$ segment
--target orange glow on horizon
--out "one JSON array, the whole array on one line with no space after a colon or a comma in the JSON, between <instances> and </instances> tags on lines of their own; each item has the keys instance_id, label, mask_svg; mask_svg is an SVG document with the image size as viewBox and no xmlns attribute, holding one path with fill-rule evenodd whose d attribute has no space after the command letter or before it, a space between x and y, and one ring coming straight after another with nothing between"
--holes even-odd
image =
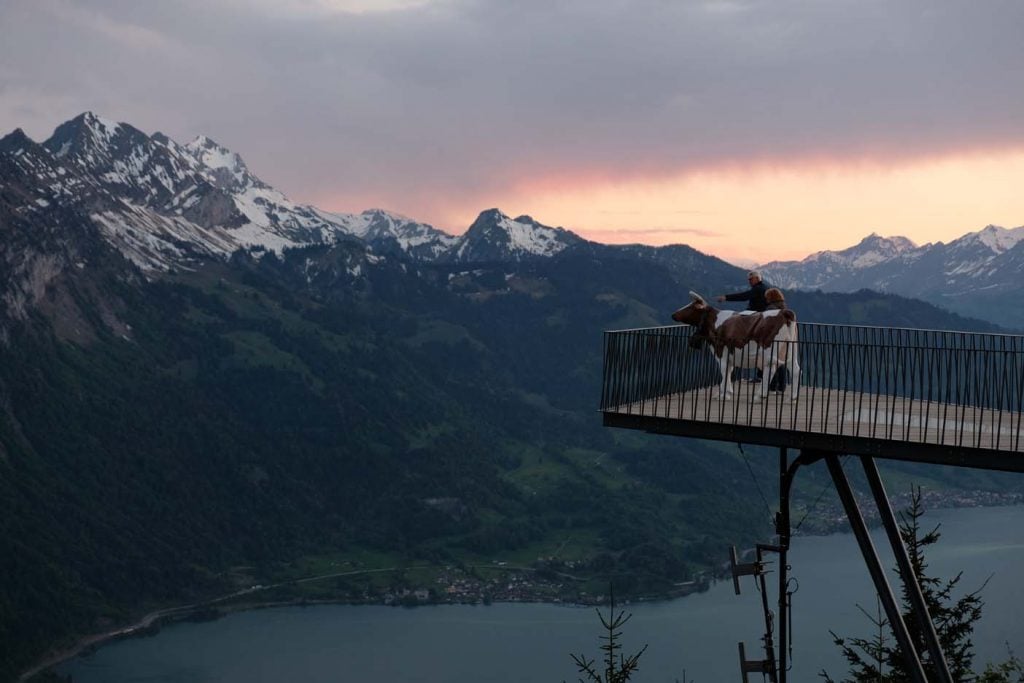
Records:
<instances>
[{"instance_id":1,"label":"orange glow on horizon","mask_svg":"<svg viewBox=\"0 0 1024 683\"><path fill-rule=\"evenodd\" d=\"M841 249L854 245L869 233L906 236L918 244L950 240L992 224L1014 227L1024 224L1024 148L996 153L973 153L899 164L799 162L787 166L762 164L744 169L736 167L689 173L668 178L615 181L584 173L585 178L539 178L527 185L484 196L466 196L458 206L429 202L422 206L384 206L457 234L463 232L482 210L496 206L509 215L528 214L543 224L565 227L589 239L605 243L686 244L729 261L765 263L774 260L801 259L816 251Z\"/></svg>"}]
</instances>

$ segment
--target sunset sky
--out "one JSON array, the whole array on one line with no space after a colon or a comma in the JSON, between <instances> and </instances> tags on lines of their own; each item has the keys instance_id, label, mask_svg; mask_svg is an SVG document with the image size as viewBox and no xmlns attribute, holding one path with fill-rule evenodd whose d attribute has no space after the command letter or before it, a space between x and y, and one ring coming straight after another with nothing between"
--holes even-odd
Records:
<instances>
[{"instance_id":1,"label":"sunset sky","mask_svg":"<svg viewBox=\"0 0 1024 683\"><path fill-rule=\"evenodd\" d=\"M850 246L869 233L906 236L919 243L951 239L991 223L1013 228L1024 223L1024 1L926 0L234 0L0 0L0 135L20 126L37 141L48 137L56 125L86 110L185 142L203 133L243 155L252 171L296 200L347 213L379 206L460 234L483 208L497 207L604 242L684 243L730 260L762 262Z\"/></svg>"}]
</instances>

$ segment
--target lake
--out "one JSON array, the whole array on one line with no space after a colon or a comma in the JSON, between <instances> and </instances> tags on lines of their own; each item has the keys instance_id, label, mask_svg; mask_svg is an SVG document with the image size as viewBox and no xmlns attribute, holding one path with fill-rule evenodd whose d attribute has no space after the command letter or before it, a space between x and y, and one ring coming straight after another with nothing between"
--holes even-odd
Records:
<instances>
[{"instance_id":1,"label":"lake","mask_svg":"<svg viewBox=\"0 0 1024 683\"><path fill-rule=\"evenodd\" d=\"M72 675L75 683L194 683L325 682L520 683L524 681L576 681L578 677L569 652L598 656L600 625L593 608L535 604L496 604L488 606L434 606L409 609L374 606L328 606L275 608L232 614L214 622L170 624L154 637L117 642L60 666L59 673ZM748 658L761 656L762 615L752 577L743 577L743 595L735 596L731 581L720 582L706 592L671 601L626 605L633 618L624 630L623 645L628 654L647 644L635 682L670 683L684 678L702 683L739 679L737 641L745 641ZM943 538L928 554L931 574L946 577L963 570L960 595L977 588L992 576L982 594L987 606L975 633L977 663L1007 659L1006 643L1024 655L1024 629L1019 615L1024 611L1024 506L932 511L922 519L925 530L941 521ZM831 629L842 635L870 636L872 626L856 605L875 613L876 603L870 581L854 539L849 533L794 539L790 555L791 573L800 583L793 600L793 681L812 681L824 666L834 676L844 673L843 663L827 632ZM882 531L872 534L886 567L894 564Z\"/></svg>"}]
</instances>

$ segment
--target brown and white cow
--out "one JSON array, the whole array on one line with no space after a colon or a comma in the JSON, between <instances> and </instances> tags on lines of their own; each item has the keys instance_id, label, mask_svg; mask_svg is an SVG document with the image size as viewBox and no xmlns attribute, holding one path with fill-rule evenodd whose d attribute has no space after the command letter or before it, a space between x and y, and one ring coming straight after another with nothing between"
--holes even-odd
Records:
<instances>
[{"instance_id":1,"label":"brown and white cow","mask_svg":"<svg viewBox=\"0 0 1024 683\"><path fill-rule=\"evenodd\" d=\"M730 399L734 391L730 379L733 367L764 369L759 393L754 392L753 399L757 402L768 395L770 382L780 365L786 365L789 375L785 395L790 401L798 399L800 372L797 349L798 336L795 312L788 310L771 310L760 313L747 311L739 312L717 309L707 304L701 296L690 291L691 302L673 313L671 318L677 322L689 324L696 328L689 342L692 348L708 347L718 359L722 377L717 394Z\"/></svg>"}]
</instances>

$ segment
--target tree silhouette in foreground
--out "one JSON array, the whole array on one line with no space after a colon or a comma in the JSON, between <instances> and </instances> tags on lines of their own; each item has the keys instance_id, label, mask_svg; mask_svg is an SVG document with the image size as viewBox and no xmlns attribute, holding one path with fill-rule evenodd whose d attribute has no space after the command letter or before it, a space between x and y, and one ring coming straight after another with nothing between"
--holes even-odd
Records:
<instances>
[{"instance_id":1,"label":"tree silhouette in foreground","mask_svg":"<svg viewBox=\"0 0 1024 683\"><path fill-rule=\"evenodd\" d=\"M900 514L900 532L935 628L953 680L992 683L1024 683L1024 666L1011 651L1009 660L998 665L988 665L981 675L975 675L972 670L974 648L972 639L974 627L981 617L983 604L980 594L987 581L978 589L955 600L953 594L961 579L962 572L951 579L945 580L928 575L924 550L941 538L938 525L926 533L922 533L921 518L924 514L920 487L912 490L910 506ZM844 638L830 632L850 667L849 676L843 682L908 683L913 679L906 668L903 650L892 635L889 623L880 613L875 618L861 608L878 631L872 638ZM928 678L937 680L935 664L931 658L921 630L911 611L909 595L905 585L902 589L902 612L913 643ZM823 670L819 676L832 683L836 682Z\"/></svg>"},{"instance_id":2,"label":"tree silhouette in foreground","mask_svg":"<svg viewBox=\"0 0 1024 683\"><path fill-rule=\"evenodd\" d=\"M607 618L601 613L600 608L596 610L605 632L600 638L604 642L600 647L603 652L604 670L603 674L595 667L596 659L589 659L583 654L571 656L579 671L586 678L580 678L581 683L588 681L592 683L623 683L630 680L631 676L639 668L639 659L647 648L646 644L635 654L628 656L622 655L620 641L621 629L633 615L615 609L614 593L610 589L610 600L609 613Z\"/></svg>"}]
</instances>

